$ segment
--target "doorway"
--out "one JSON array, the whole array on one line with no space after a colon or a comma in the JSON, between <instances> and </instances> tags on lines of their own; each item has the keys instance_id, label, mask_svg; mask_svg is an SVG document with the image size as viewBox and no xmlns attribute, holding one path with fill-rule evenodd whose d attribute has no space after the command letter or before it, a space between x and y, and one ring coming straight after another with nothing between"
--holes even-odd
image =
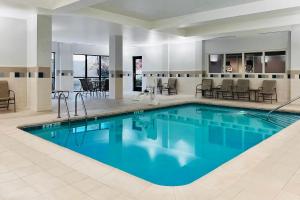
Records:
<instances>
[{"instance_id":1,"label":"doorway","mask_svg":"<svg viewBox=\"0 0 300 200\"><path fill-rule=\"evenodd\" d=\"M133 91L137 91L141 92L142 90L142 75L143 77L142 70L142 56L134 56L133 59Z\"/></svg>"}]
</instances>

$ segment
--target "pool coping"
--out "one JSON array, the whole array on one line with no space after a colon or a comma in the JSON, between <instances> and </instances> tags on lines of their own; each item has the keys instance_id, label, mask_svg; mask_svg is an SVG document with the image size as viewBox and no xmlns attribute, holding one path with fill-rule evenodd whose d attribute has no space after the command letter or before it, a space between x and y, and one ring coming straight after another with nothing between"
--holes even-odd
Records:
<instances>
[{"instance_id":1,"label":"pool coping","mask_svg":"<svg viewBox=\"0 0 300 200\"><path fill-rule=\"evenodd\" d=\"M109 185L125 194L129 195L131 197L146 197L142 195L152 196L152 192L148 193L142 190L154 188L162 193L156 195L166 195L166 191L171 197L177 196L173 193L181 192L181 195L189 195L188 193L198 189L211 191L211 195L214 196L220 194L226 190L226 186L233 185L235 180L240 179L242 175L259 163L272 154L274 149L278 150L278 146L296 136L295 133L300 126L300 122L298 121L283 129L274 135L235 157L203 176L191 183L183 186L162 186L154 184L130 174L127 173L116 168L73 151L50 142L19 129L19 127L24 126L24 124L20 124L15 127L17 130L13 137L26 144L37 151L42 152L54 159L59 161L70 167L107 185ZM242 107L238 105L227 106L223 104L202 102L197 100L193 100L187 101L173 103L161 104L158 106L144 106L143 108L133 109L126 109L119 111L106 112L105 114L93 115L90 117L104 117L111 116L122 113L128 113L140 110L150 110L192 103L196 103L229 107L253 109L251 106L246 106ZM131 190L124 186L114 185L108 177L113 177L117 179L120 179L133 187L141 189L141 193L136 191L136 189ZM64 121L66 119L60 119L29 124L32 126L43 123L52 123ZM84 165L93 166L93 171L84 170ZM74 165L75 161L75 160L85 164L82 165ZM73 118L77 120L83 119L82 117ZM289 110L283 109L282 112L289 112ZM231 177L231 181L227 181L227 177ZM260 110L271 110L267 108L265 109L257 109ZM68 162L72 159L74 162ZM299 111L292 113L300 113ZM67 162L65 158L69 158ZM173 191L169 194L169 190ZM253 158L255 162L251 161ZM225 181L227 184L223 185ZM236 166L242 166L241 168ZM109 183L106 182L107 179Z\"/></svg>"}]
</instances>

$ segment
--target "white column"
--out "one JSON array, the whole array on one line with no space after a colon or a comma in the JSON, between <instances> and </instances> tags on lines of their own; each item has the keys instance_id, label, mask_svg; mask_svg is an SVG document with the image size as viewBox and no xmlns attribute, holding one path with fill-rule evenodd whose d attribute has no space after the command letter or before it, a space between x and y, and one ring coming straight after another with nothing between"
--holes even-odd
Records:
<instances>
[{"instance_id":1,"label":"white column","mask_svg":"<svg viewBox=\"0 0 300 200\"><path fill-rule=\"evenodd\" d=\"M109 83L109 98L114 99L122 99L123 97L123 46L123 37L120 35L111 35L109 41L109 49L110 63L109 68L110 66Z\"/></svg>"},{"instance_id":2,"label":"white column","mask_svg":"<svg viewBox=\"0 0 300 200\"><path fill-rule=\"evenodd\" d=\"M28 29L27 42L27 64L28 68L27 95L27 105L29 109L36 111L42 111L51 110L51 79L50 75L52 40L52 17L45 15L41 15L34 13L30 18L27 25Z\"/></svg>"},{"instance_id":3,"label":"white column","mask_svg":"<svg viewBox=\"0 0 300 200\"><path fill-rule=\"evenodd\" d=\"M300 73L300 32L300 26L294 26L291 32L291 50L290 54L291 62L290 61L291 66L290 70L291 76L291 81L290 79L291 86L290 84L291 95L291 99L300 95L300 86L299 88L300 81L299 77ZM299 104L299 101L294 102Z\"/></svg>"},{"instance_id":4,"label":"white column","mask_svg":"<svg viewBox=\"0 0 300 200\"><path fill-rule=\"evenodd\" d=\"M57 72L56 83L56 88L57 90L61 90L72 91L73 89L73 59L72 44L64 43L57 43L57 50L56 54L57 64L56 69L58 73Z\"/></svg>"}]
</instances>

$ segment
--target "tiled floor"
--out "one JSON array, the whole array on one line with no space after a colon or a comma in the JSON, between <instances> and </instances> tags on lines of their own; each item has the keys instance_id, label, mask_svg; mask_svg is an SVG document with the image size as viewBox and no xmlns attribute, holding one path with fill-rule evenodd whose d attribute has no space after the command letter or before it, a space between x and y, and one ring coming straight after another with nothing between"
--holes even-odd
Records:
<instances>
[{"instance_id":1,"label":"tiled floor","mask_svg":"<svg viewBox=\"0 0 300 200\"><path fill-rule=\"evenodd\" d=\"M126 200L153 200L157 199L186 200L253 200L300 200L300 122L297 122L284 130L225 164L191 184L178 187L165 187L157 186L69 150L58 146L15 128L20 125L56 120L56 106L54 102L53 112L37 113L26 111L15 113L0 114L0 199L45 200L49 199L62 200L95 200L99 199ZM152 108L148 100L134 101L132 96L120 101L106 100L100 100L95 97L87 100L88 113L92 115L120 112L137 109ZM166 97L159 97L161 106L176 103L197 101L207 103L256 108L271 108L276 105L203 99L195 99L190 96L178 96ZM285 109L292 111L300 111L300 106L293 105ZM70 107L73 112L74 107L71 99Z\"/></svg>"}]
</instances>

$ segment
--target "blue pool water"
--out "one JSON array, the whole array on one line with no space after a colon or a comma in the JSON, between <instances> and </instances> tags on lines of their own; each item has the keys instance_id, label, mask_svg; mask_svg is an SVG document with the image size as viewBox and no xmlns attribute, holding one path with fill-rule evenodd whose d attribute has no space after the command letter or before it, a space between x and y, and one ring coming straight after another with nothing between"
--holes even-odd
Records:
<instances>
[{"instance_id":1,"label":"blue pool water","mask_svg":"<svg viewBox=\"0 0 300 200\"><path fill-rule=\"evenodd\" d=\"M70 130L67 123L47 125L25 128L24 129L32 134L107 164L158 185L173 186L177 186L187 184L192 182L248 149L276 133L282 129L282 127L258 118L245 115L246 111L258 114L263 114L259 111L238 109L194 104L185 105L143 112L136 114L132 113L104 118L89 120L87 124L83 121L73 122ZM291 116L291 123L299 118L299 115L289 114L276 114Z\"/></svg>"}]
</instances>

